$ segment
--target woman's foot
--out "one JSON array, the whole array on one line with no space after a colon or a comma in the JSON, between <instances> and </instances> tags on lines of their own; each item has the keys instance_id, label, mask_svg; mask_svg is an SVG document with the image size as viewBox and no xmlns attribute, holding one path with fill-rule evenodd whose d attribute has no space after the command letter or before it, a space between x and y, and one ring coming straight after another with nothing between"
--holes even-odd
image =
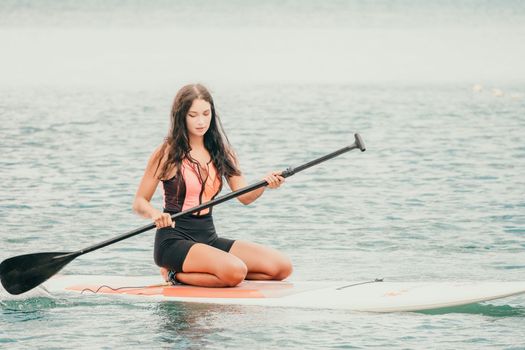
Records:
<instances>
[{"instance_id":1,"label":"woman's foot","mask_svg":"<svg viewBox=\"0 0 525 350\"><path fill-rule=\"evenodd\" d=\"M160 273L162 277L165 282L169 282L169 276L168 278L169 270L163 267L160 268Z\"/></svg>"},{"instance_id":2,"label":"woman's foot","mask_svg":"<svg viewBox=\"0 0 525 350\"><path fill-rule=\"evenodd\" d=\"M164 281L173 284L171 285L181 284L176 278L176 272L162 267L160 269L160 273Z\"/></svg>"}]
</instances>

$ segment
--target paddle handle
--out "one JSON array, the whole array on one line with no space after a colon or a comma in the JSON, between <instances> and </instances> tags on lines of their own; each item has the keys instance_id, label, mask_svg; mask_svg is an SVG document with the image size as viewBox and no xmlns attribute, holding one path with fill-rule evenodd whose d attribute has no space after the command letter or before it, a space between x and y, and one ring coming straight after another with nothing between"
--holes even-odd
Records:
<instances>
[{"instance_id":1,"label":"paddle handle","mask_svg":"<svg viewBox=\"0 0 525 350\"><path fill-rule=\"evenodd\" d=\"M298 166L294 168L289 168L282 172L282 176L286 178L295 174L301 171L338 156L342 154L352 150L358 148L363 152L367 149L366 148L362 139L359 134L354 134L355 142L351 145L340 149L336 151L324 156L311 161L302 165Z\"/></svg>"},{"instance_id":2,"label":"paddle handle","mask_svg":"<svg viewBox=\"0 0 525 350\"><path fill-rule=\"evenodd\" d=\"M244 194L255 190L268 184L264 179L258 182L227 194L197 206L175 214L171 215L172 221L182 216L201 211L229 200ZM281 173L284 178L289 177L299 172L354 149L359 148L362 152L366 150L364 143L360 135L356 133L354 136L355 138L355 142L349 146L345 147L326 155L294 168L288 168ZM152 223L128 232L75 252L70 254L81 255L104 247L155 228L156 224Z\"/></svg>"}]
</instances>

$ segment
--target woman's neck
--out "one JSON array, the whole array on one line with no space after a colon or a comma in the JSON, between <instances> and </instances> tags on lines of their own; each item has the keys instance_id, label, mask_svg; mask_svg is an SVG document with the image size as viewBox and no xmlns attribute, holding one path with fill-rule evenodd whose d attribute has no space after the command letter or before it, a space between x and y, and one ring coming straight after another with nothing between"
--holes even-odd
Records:
<instances>
[{"instance_id":1,"label":"woman's neck","mask_svg":"<svg viewBox=\"0 0 525 350\"><path fill-rule=\"evenodd\" d=\"M204 137L191 137L190 135L189 142L190 148L194 150L204 148Z\"/></svg>"}]
</instances>

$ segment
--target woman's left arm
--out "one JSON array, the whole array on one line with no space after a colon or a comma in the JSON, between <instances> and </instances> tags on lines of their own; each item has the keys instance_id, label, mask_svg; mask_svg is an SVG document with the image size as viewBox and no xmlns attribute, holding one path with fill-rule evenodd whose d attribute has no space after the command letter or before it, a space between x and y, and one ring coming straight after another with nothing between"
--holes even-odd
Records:
<instances>
[{"instance_id":1,"label":"woman's left arm","mask_svg":"<svg viewBox=\"0 0 525 350\"><path fill-rule=\"evenodd\" d=\"M267 187L274 189L280 187L284 183L285 179L281 176L281 172L272 172L262 179L268 182L268 186L262 187L250 192L237 197L238 200L245 205L247 205L251 203L261 196ZM232 191L238 190L247 186L246 179L241 175L236 176L232 176L227 179L229 185Z\"/></svg>"}]
</instances>

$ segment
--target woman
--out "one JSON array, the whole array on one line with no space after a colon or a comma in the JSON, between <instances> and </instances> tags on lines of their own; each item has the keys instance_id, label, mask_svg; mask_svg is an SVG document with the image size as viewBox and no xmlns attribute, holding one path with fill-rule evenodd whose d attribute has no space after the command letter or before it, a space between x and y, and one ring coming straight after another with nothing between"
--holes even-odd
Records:
<instances>
[{"instance_id":1,"label":"woman","mask_svg":"<svg viewBox=\"0 0 525 350\"><path fill-rule=\"evenodd\" d=\"M245 279L264 280L282 280L291 274L292 266L288 258L276 250L254 243L217 237L212 216L212 208L178 218L175 224L171 219L171 214L191 208L215 198L222 188L222 179L225 178L232 192L248 185L238 166L238 161L223 130L210 93L203 85L185 85L176 95L171 112L171 126L168 137L153 153L150 158L135 197L133 208L136 213L154 221L157 228L155 240L154 257L156 264L161 267L161 274L165 280L198 286L215 287L236 286ZM162 182L164 193L164 212L155 209L150 202L160 181ZM238 197L239 201L246 205L260 197L266 188L263 187ZM269 188L277 188L284 183L284 178L274 171L265 177Z\"/></svg>"}]
</instances>

